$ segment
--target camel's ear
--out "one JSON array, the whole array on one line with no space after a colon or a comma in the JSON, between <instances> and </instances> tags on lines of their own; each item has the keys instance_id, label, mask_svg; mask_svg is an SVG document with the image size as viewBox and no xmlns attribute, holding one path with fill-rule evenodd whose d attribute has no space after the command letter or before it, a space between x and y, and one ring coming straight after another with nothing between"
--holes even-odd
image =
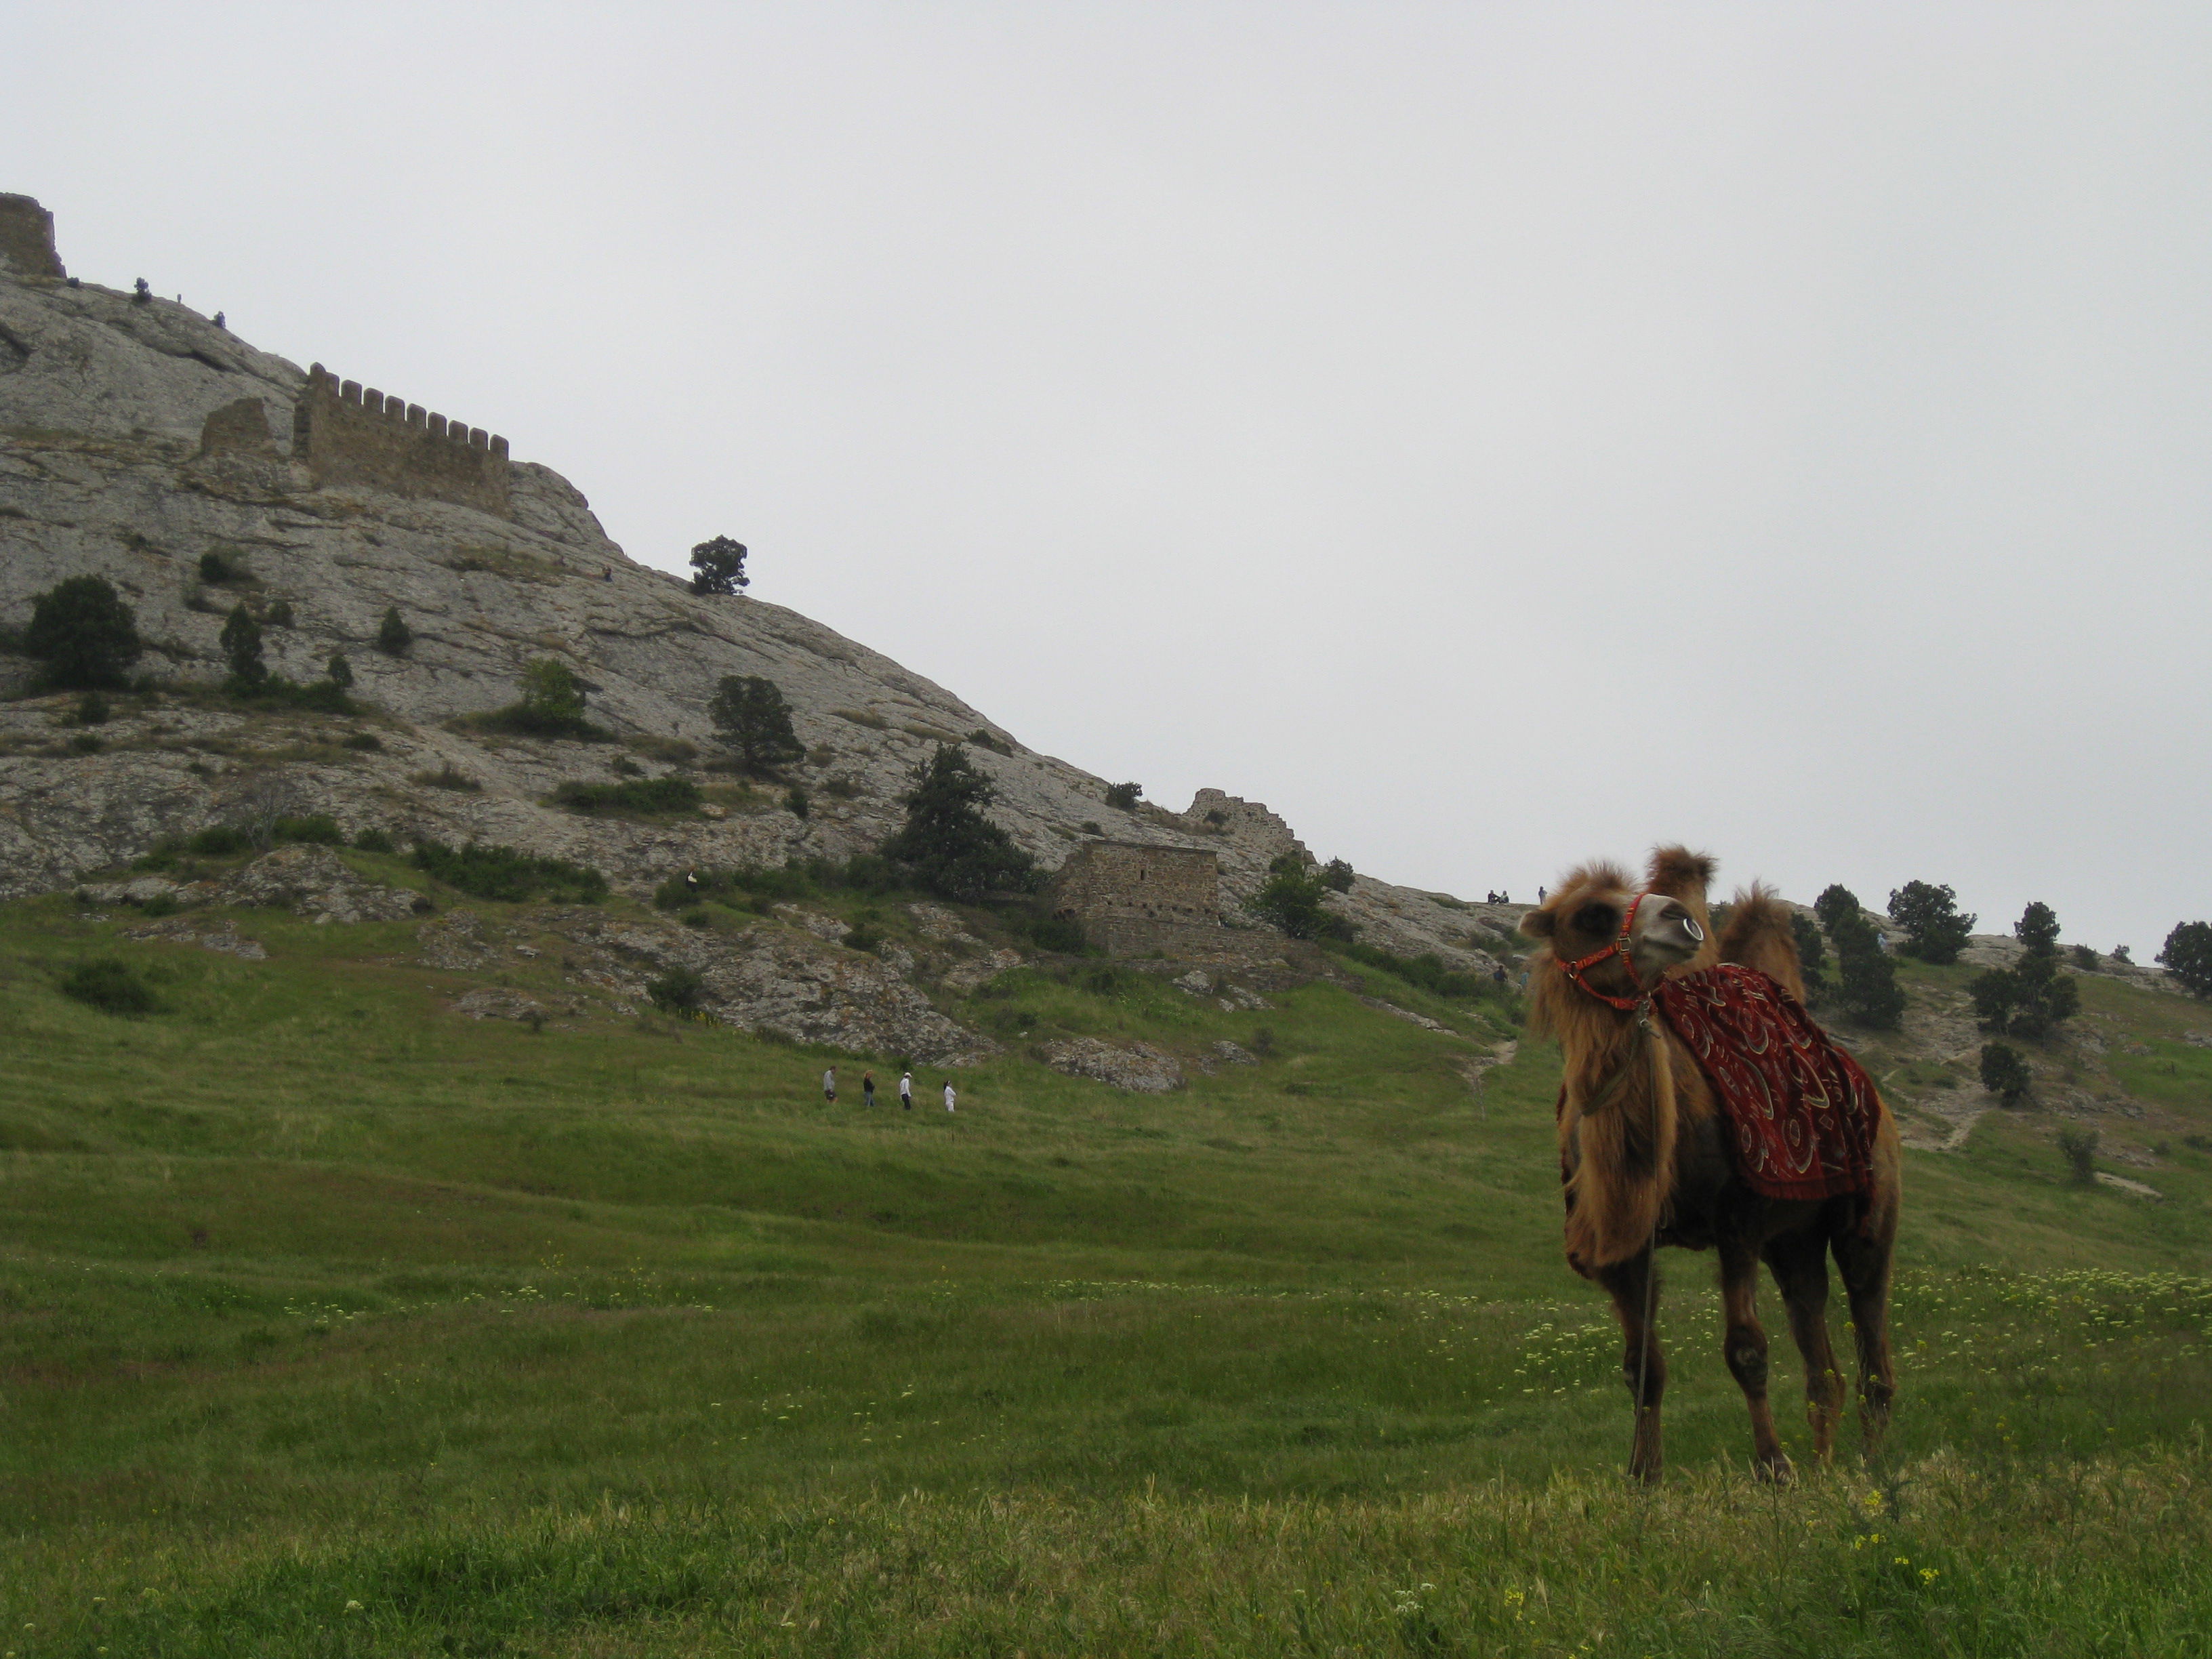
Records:
<instances>
[{"instance_id":1,"label":"camel's ear","mask_svg":"<svg viewBox=\"0 0 2212 1659\"><path fill-rule=\"evenodd\" d=\"M1556 930L1557 915L1548 908L1532 908L1522 916L1518 925L1520 933L1531 938L1551 939Z\"/></svg>"},{"instance_id":2,"label":"camel's ear","mask_svg":"<svg viewBox=\"0 0 2212 1659\"><path fill-rule=\"evenodd\" d=\"M1718 865L1713 858L1678 845L1655 849L1650 860L1646 886L1650 890L1680 900L1694 896L1702 900Z\"/></svg>"}]
</instances>

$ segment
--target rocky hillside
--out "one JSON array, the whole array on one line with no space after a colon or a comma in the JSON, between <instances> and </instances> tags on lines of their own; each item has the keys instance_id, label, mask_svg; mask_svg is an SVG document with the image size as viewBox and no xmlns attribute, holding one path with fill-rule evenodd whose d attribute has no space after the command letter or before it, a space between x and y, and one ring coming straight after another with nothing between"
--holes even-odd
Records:
<instances>
[{"instance_id":1,"label":"rocky hillside","mask_svg":"<svg viewBox=\"0 0 2212 1659\"><path fill-rule=\"evenodd\" d=\"M998 787L997 817L1048 870L1086 835L1213 847L1222 856L1224 915L1263 880L1267 860L1297 844L1289 827L1264 808L1207 790L1184 812L1109 808L1103 780L1029 747L955 694L793 611L754 599L695 596L684 581L629 560L567 479L522 459L514 462L507 514L361 486L320 487L292 447L293 414L307 375L179 304L53 276L15 242L0 248L0 627L20 631L35 593L72 574L103 574L127 598L153 650L143 666L174 692L122 701L94 745L68 728L70 701L33 697L0 705L0 895L47 890L143 852L161 836L274 814L331 813L345 827L463 842L473 837L594 864L635 890L691 865L729 866L871 849L894 827L911 769L939 742L971 740L969 757ZM700 771L714 757L705 706L720 677L769 677L790 700L809 756L790 775L812 798L805 818L784 808L782 792L721 787L703 816L647 823L580 817L544 803L562 781ZM1372 942L1486 969L1513 917L1361 878L1340 902ZM239 707L211 694L226 672L217 641L226 612L242 598L265 618L268 665L301 682L318 678L333 650L347 655L367 720ZM525 661L559 658L591 687L591 717L620 741L590 744L484 735L459 722L511 702ZM269 438L214 443L209 417L258 401ZM404 655L375 649L379 620L395 606L415 635ZM245 574L212 591L200 580L200 559L212 550ZM33 665L0 653L0 692L27 686Z\"/></svg>"}]
</instances>

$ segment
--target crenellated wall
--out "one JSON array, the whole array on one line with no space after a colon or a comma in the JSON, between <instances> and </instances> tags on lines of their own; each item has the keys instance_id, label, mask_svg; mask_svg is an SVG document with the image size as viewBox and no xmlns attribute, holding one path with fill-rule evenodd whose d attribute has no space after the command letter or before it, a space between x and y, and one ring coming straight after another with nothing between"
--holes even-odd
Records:
<instances>
[{"instance_id":1,"label":"crenellated wall","mask_svg":"<svg viewBox=\"0 0 2212 1659\"><path fill-rule=\"evenodd\" d=\"M353 484L450 501L504 517L509 514L509 452L507 441L349 380L341 382L319 363L311 367L307 385L294 407L294 459L309 467L318 486Z\"/></svg>"}]
</instances>

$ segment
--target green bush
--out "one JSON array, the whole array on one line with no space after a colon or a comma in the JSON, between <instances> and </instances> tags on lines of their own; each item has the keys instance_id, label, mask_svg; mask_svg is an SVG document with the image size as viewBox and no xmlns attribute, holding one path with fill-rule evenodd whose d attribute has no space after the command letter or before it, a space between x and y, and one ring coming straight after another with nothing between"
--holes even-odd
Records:
<instances>
[{"instance_id":1,"label":"green bush","mask_svg":"<svg viewBox=\"0 0 2212 1659\"><path fill-rule=\"evenodd\" d=\"M76 718L79 725L89 726L105 724L111 719L112 711L107 699L97 690L86 691L79 700L76 712Z\"/></svg>"},{"instance_id":2,"label":"green bush","mask_svg":"<svg viewBox=\"0 0 2212 1659\"><path fill-rule=\"evenodd\" d=\"M1142 799L1142 787L1139 782L1128 781L1108 786L1104 792L1104 801L1109 807L1127 811L1134 811Z\"/></svg>"},{"instance_id":3,"label":"green bush","mask_svg":"<svg viewBox=\"0 0 2212 1659\"><path fill-rule=\"evenodd\" d=\"M2095 1177L2094 1158L2100 1143L2099 1131L2067 1125L2060 1129L2057 1137L2057 1146L2067 1163L2071 1179L2076 1184L2086 1186L2093 1184Z\"/></svg>"},{"instance_id":4,"label":"green bush","mask_svg":"<svg viewBox=\"0 0 2212 1659\"><path fill-rule=\"evenodd\" d=\"M1408 958L1378 947L1348 942L1335 947L1339 954L1385 972L1445 1000L1472 1000L1494 986L1495 981L1466 970L1452 969L1435 952L1423 952Z\"/></svg>"},{"instance_id":5,"label":"green bush","mask_svg":"<svg viewBox=\"0 0 2212 1659\"><path fill-rule=\"evenodd\" d=\"M258 691L269 673L263 659L262 633L258 624L242 601L234 606L222 631L219 642L231 669L230 690L249 695Z\"/></svg>"},{"instance_id":6,"label":"green bush","mask_svg":"<svg viewBox=\"0 0 2212 1659\"><path fill-rule=\"evenodd\" d=\"M1862 908L1855 895L1839 884L1832 884L1817 896L1813 907L1820 927L1832 938L1838 927L1844 919L1860 917Z\"/></svg>"},{"instance_id":7,"label":"green bush","mask_svg":"<svg viewBox=\"0 0 2212 1659\"><path fill-rule=\"evenodd\" d=\"M355 750L367 752L382 751L383 745L380 740L375 734L367 732L356 732L343 738L343 747Z\"/></svg>"},{"instance_id":8,"label":"green bush","mask_svg":"<svg viewBox=\"0 0 2212 1659\"><path fill-rule=\"evenodd\" d=\"M68 747L79 755L88 755L101 752L105 747L105 741L96 734L88 732L80 732L70 739Z\"/></svg>"},{"instance_id":9,"label":"green bush","mask_svg":"<svg viewBox=\"0 0 2212 1659\"><path fill-rule=\"evenodd\" d=\"M1009 919L1006 924L1009 932L1042 951L1057 954L1085 955L1090 946L1080 922L1072 917L1057 916L1045 910Z\"/></svg>"},{"instance_id":10,"label":"green bush","mask_svg":"<svg viewBox=\"0 0 2212 1659\"><path fill-rule=\"evenodd\" d=\"M1954 890L1948 884L1939 885L1915 880L1889 894L1887 915L1906 932L1905 952L1933 964L1954 963L1971 936L1977 915L1957 911Z\"/></svg>"},{"instance_id":11,"label":"green bush","mask_svg":"<svg viewBox=\"0 0 2212 1659\"><path fill-rule=\"evenodd\" d=\"M608 782L565 781L556 787L551 799L557 805L586 815L605 813L655 816L696 811L702 800L698 786L685 778L665 777Z\"/></svg>"},{"instance_id":12,"label":"green bush","mask_svg":"<svg viewBox=\"0 0 2212 1659\"><path fill-rule=\"evenodd\" d=\"M389 655L404 655L410 647L415 636L394 605L389 607L380 621L374 644L379 651Z\"/></svg>"},{"instance_id":13,"label":"green bush","mask_svg":"<svg viewBox=\"0 0 2212 1659\"><path fill-rule=\"evenodd\" d=\"M2072 962L2077 969L2086 971L2094 971L2101 966L2101 959L2099 953L2093 947L2081 944L2071 947L2070 955Z\"/></svg>"},{"instance_id":14,"label":"green bush","mask_svg":"<svg viewBox=\"0 0 2212 1659\"><path fill-rule=\"evenodd\" d=\"M1355 872L1348 861L1340 858L1332 858L1322 869L1319 878L1323 885L1338 893L1351 891L1355 878Z\"/></svg>"},{"instance_id":15,"label":"green bush","mask_svg":"<svg viewBox=\"0 0 2212 1659\"><path fill-rule=\"evenodd\" d=\"M2027 906L2014 930L2025 947L2019 963L2012 969L1990 969L1976 977L1967 987L1981 1024L1994 1032L2032 1039L2047 1038L2061 1023L2080 1011L2079 987L2062 968L2057 945L2060 927L2051 908L2037 902Z\"/></svg>"},{"instance_id":16,"label":"green bush","mask_svg":"<svg viewBox=\"0 0 2212 1659\"><path fill-rule=\"evenodd\" d=\"M1985 1091L1996 1095L2008 1106L2014 1104L2026 1094L2033 1084L2031 1073L2020 1052L2003 1042L1985 1043L1980 1051L1979 1076Z\"/></svg>"},{"instance_id":17,"label":"green bush","mask_svg":"<svg viewBox=\"0 0 2212 1659\"><path fill-rule=\"evenodd\" d=\"M435 771L423 771L412 775L410 781L420 786L469 793L480 791L482 787L479 782L462 773L448 761Z\"/></svg>"},{"instance_id":18,"label":"green bush","mask_svg":"<svg viewBox=\"0 0 2212 1659\"><path fill-rule=\"evenodd\" d=\"M122 1017L142 1016L155 1012L160 1005L153 992L134 969L115 957L101 957L79 963L63 977L58 987L64 995L105 1012Z\"/></svg>"},{"instance_id":19,"label":"green bush","mask_svg":"<svg viewBox=\"0 0 2212 1659\"><path fill-rule=\"evenodd\" d=\"M1272 862L1270 879L1244 906L1248 911L1294 939L1351 941L1354 932L1352 923L1327 908L1322 900L1328 890L1319 877L1309 871L1296 854L1285 854Z\"/></svg>"},{"instance_id":20,"label":"green bush","mask_svg":"<svg viewBox=\"0 0 2212 1659\"><path fill-rule=\"evenodd\" d=\"M144 650L130 608L106 579L88 575L70 578L33 597L33 618L21 636L24 653L45 662L44 681L55 688L82 690L123 686L129 666Z\"/></svg>"},{"instance_id":21,"label":"green bush","mask_svg":"<svg viewBox=\"0 0 2212 1659\"><path fill-rule=\"evenodd\" d=\"M417 843L413 857L416 866L439 881L478 898L517 902L542 899L559 902L595 903L605 899L609 890L605 877L595 868L521 853L514 848L471 842L458 850L429 840Z\"/></svg>"},{"instance_id":22,"label":"green bush","mask_svg":"<svg viewBox=\"0 0 2212 1659\"><path fill-rule=\"evenodd\" d=\"M1790 916L1793 939L1796 945L1808 1006L1818 1003L1825 988L1826 945L1820 927L1815 921L1793 910Z\"/></svg>"},{"instance_id":23,"label":"green bush","mask_svg":"<svg viewBox=\"0 0 2212 1659\"><path fill-rule=\"evenodd\" d=\"M678 965L647 984L647 994L652 1003L667 1012L685 1015L696 1014L703 1002L706 988L703 980L695 970Z\"/></svg>"},{"instance_id":24,"label":"green bush","mask_svg":"<svg viewBox=\"0 0 2212 1659\"><path fill-rule=\"evenodd\" d=\"M271 839L277 843L290 842L337 847L345 845L345 837L340 825L328 814L319 813L296 817L285 817L276 819L271 830Z\"/></svg>"},{"instance_id":25,"label":"green bush","mask_svg":"<svg viewBox=\"0 0 2212 1659\"><path fill-rule=\"evenodd\" d=\"M231 856L250 850L252 842L245 832L232 826L216 825L198 831L186 839L184 850L203 856L217 857Z\"/></svg>"},{"instance_id":26,"label":"green bush","mask_svg":"<svg viewBox=\"0 0 2212 1659\"><path fill-rule=\"evenodd\" d=\"M799 786L793 785L787 791L783 802L785 808L795 817L803 820L811 817L811 799L806 791Z\"/></svg>"},{"instance_id":27,"label":"green bush","mask_svg":"<svg viewBox=\"0 0 2212 1659\"><path fill-rule=\"evenodd\" d=\"M204 553L197 562L199 580L208 585L219 586L246 579L249 572L243 560L234 550L217 548Z\"/></svg>"},{"instance_id":28,"label":"green bush","mask_svg":"<svg viewBox=\"0 0 2212 1659\"><path fill-rule=\"evenodd\" d=\"M333 653L328 661L326 672L330 681L343 691L349 690L355 682L355 676L349 661L343 653Z\"/></svg>"},{"instance_id":29,"label":"green bush","mask_svg":"<svg viewBox=\"0 0 2212 1659\"><path fill-rule=\"evenodd\" d=\"M1011 744L999 738L985 729L979 727L969 733L964 741L970 745L1004 756L1012 756L1014 751Z\"/></svg>"},{"instance_id":30,"label":"green bush","mask_svg":"<svg viewBox=\"0 0 2212 1659\"><path fill-rule=\"evenodd\" d=\"M365 852L390 854L396 851L392 839L386 831L379 828L371 827L360 831L355 838L353 845L358 849Z\"/></svg>"},{"instance_id":31,"label":"green bush","mask_svg":"<svg viewBox=\"0 0 2212 1659\"><path fill-rule=\"evenodd\" d=\"M883 933L864 923L856 926L843 938L842 944L853 950L872 954L878 951L884 941Z\"/></svg>"}]
</instances>

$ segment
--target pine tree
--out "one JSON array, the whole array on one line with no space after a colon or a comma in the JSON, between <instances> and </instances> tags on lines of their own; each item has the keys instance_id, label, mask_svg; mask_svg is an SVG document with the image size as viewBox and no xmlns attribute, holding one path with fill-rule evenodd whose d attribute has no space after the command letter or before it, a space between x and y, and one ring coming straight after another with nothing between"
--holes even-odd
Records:
<instances>
[{"instance_id":1,"label":"pine tree","mask_svg":"<svg viewBox=\"0 0 2212 1659\"><path fill-rule=\"evenodd\" d=\"M1948 884L1938 885L1915 880L1889 894L1887 914L1906 932L1905 952L1933 964L1953 963L1969 939L1978 916L1957 911L1954 890Z\"/></svg>"},{"instance_id":2,"label":"pine tree","mask_svg":"<svg viewBox=\"0 0 2212 1659\"><path fill-rule=\"evenodd\" d=\"M109 581L97 575L71 577L33 598L33 617L22 639L24 652L46 662L45 682L58 689L88 690L123 684L126 670L144 651L131 611Z\"/></svg>"},{"instance_id":3,"label":"pine tree","mask_svg":"<svg viewBox=\"0 0 2212 1659\"><path fill-rule=\"evenodd\" d=\"M708 707L708 716L744 772L763 775L803 757L805 751L793 728L791 706L774 681L759 676L724 676Z\"/></svg>"},{"instance_id":4,"label":"pine tree","mask_svg":"<svg viewBox=\"0 0 2212 1659\"><path fill-rule=\"evenodd\" d=\"M2178 924L2170 933L2155 960L2166 967L2172 978L2198 997L2212 997L2212 924L2196 921Z\"/></svg>"},{"instance_id":5,"label":"pine tree","mask_svg":"<svg viewBox=\"0 0 2212 1659\"><path fill-rule=\"evenodd\" d=\"M411 646L414 635L394 605L389 607L380 621L375 641L376 648L386 654L397 656L404 654Z\"/></svg>"},{"instance_id":6,"label":"pine tree","mask_svg":"<svg viewBox=\"0 0 2212 1659\"><path fill-rule=\"evenodd\" d=\"M1037 884L1033 860L1002 828L987 819L983 810L996 796L989 780L972 769L958 744L939 744L931 757L916 766L913 787L900 799L908 811L905 823L878 851L916 884L942 896L973 902L996 890L1027 890Z\"/></svg>"},{"instance_id":7,"label":"pine tree","mask_svg":"<svg viewBox=\"0 0 2212 1659\"><path fill-rule=\"evenodd\" d=\"M750 581L743 571L748 551L744 544L723 535L693 546L690 560L695 572L692 580L693 592L702 595L736 595Z\"/></svg>"},{"instance_id":8,"label":"pine tree","mask_svg":"<svg viewBox=\"0 0 2212 1659\"><path fill-rule=\"evenodd\" d=\"M220 635L220 644L231 667L229 690L251 696L264 689L270 675L263 659L262 632L258 623L242 602L234 607Z\"/></svg>"},{"instance_id":9,"label":"pine tree","mask_svg":"<svg viewBox=\"0 0 2212 1659\"><path fill-rule=\"evenodd\" d=\"M1882 951L1876 930L1853 909L1830 930L1836 945L1838 964L1838 1002L1845 1012L1862 1023L1880 1029L1896 1029L1906 1002L1903 993L1895 981L1894 965Z\"/></svg>"}]
</instances>

